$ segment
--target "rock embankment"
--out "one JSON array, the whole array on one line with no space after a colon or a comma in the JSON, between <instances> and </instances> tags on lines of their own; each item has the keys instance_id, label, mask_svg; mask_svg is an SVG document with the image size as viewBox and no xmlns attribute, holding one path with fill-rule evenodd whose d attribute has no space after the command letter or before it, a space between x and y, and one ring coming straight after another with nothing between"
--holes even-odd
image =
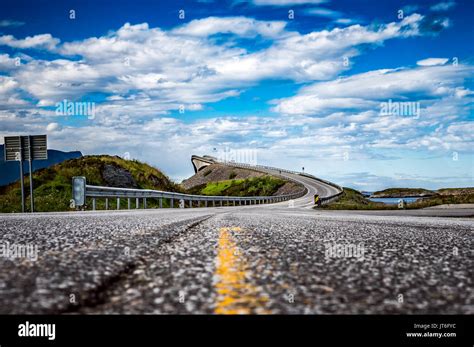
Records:
<instances>
[{"instance_id":1,"label":"rock embankment","mask_svg":"<svg viewBox=\"0 0 474 347\"><path fill-rule=\"evenodd\" d=\"M219 164L212 164L198 172L191 177L183 181L181 184L185 189L191 189L198 186L212 182L222 181L232 179L244 179L248 178L264 176L264 174L256 171L244 169L237 168L233 168L225 165Z\"/></svg>"},{"instance_id":2,"label":"rock embankment","mask_svg":"<svg viewBox=\"0 0 474 347\"><path fill-rule=\"evenodd\" d=\"M191 190L197 187L201 187L211 182L216 182L230 180L239 180L266 176L266 174L257 171L239 168L235 168L220 164L212 164L180 183L182 187L187 190ZM279 188L273 195L285 195L295 193L301 191L301 185L288 181Z\"/></svg>"}]
</instances>

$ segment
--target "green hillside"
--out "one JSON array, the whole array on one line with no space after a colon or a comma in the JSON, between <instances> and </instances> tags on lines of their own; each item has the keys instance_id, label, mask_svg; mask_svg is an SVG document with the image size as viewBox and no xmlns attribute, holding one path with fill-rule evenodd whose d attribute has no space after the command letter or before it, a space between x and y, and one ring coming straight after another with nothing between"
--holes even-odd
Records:
<instances>
[{"instance_id":1,"label":"green hillside","mask_svg":"<svg viewBox=\"0 0 474 347\"><path fill-rule=\"evenodd\" d=\"M433 191L421 188L391 188L380 191L374 192L371 197L383 198L394 197L394 198L401 197L415 197L430 196L435 194Z\"/></svg>"},{"instance_id":2,"label":"green hillside","mask_svg":"<svg viewBox=\"0 0 474 347\"><path fill-rule=\"evenodd\" d=\"M358 191L350 188L344 187L344 191L338 200L327 205L322 206L327 209L342 210L361 210L384 209L392 209L397 208L394 206L386 205L382 203L376 202L371 201L365 197Z\"/></svg>"},{"instance_id":3,"label":"green hillside","mask_svg":"<svg viewBox=\"0 0 474 347\"><path fill-rule=\"evenodd\" d=\"M88 184L95 185L131 188L141 188L172 191L182 191L179 185L171 182L169 178L157 169L147 164L134 160L126 160L116 156L102 155L98 156L87 156L66 161L48 168L36 171L33 176L35 203L35 210L39 212L54 211L69 211L69 202L72 197L71 189L71 181L73 176L85 176ZM21 193L19 180L9 185L0 187L0 212L21 212ZM29 176L25 176L25 191L27 195L26 206L29 211ZM98 199L98 208L103 208L104 202ZM111 199L110 208L116 208L114 199Z\"/></svg>"},{"instance_id":4,"label":"green hillside","mask_svg":"<svg viewBox=\"0 0 474 347\"><path fill-rule=\"evenodd\" d=\"M196 194L220 196L270 196L276 193L281 186L285 185L286 181L282 179L270 176L263 176L259 177L255 177L244 179L225 180L216 182L210 182L194 187L188 191L191 194Z\"/></svg>"},{"instance_id":5,"label":"green hillside","mask_svg":"<svg viewBox=\"0 0 474 347\"><path fill-rule=\"evenodd\" d=\"M455 189L443 189L443 194L434 194L434 195L422 198L414 202L406 204L405 209L417 209L429 207L446 204L474 204L474 191L470 188L457 188ZM374 202L368 199L356 190L344 187L344 192L338 200L322 207L326 209L339 210L377 210L398 209L398 205L394 204L386 204L379 202ZM394 192L400 192L400 188L393 188L385 190L391 193ZM420 194L423 194L424 189L417 189Z\"/></svg>"}]
</instances>

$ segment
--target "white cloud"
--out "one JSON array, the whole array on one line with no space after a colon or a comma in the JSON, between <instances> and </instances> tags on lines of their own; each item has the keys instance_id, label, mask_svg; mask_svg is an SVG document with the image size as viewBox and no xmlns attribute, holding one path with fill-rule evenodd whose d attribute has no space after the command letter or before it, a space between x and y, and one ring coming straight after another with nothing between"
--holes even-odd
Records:
<instances>
[{"instance_id":1,"label":"white cloud","mask_svg":"<svg viewBox=\"0 0 474 347\"><path fill-rule=\"evenodd\" d=\"M253 0L254 5L265 6L292 6L296 5L315 4L319 4L328 2L330 0Z\"/></svg>"},{"instance_id":2,"label":"white cloud","mask_svg":"<svg viewBox=\"0 0 474 347\"><path fill-rule=\"evenodd\" d=\"M428 66L443 65L447 63L449 59L447 58L429 58L425 59L417 61L417 65L422 66Z\"/></svg>"},{"instance_id":3,"label":"white cloud","mask_svg":"<svg viewBox=\"0 0 474 347\"><path fill-rule=\"evenodd\" d=\"M455 1L447 1L445 2L441 2L431 6L430 9L433 11L446 11L455 6L456 5Z\"/></svg>"},{"instance_id":4,"label":"white cloud","mask_svg":"<svg viewBox=\"0 0 474 347\"><path fill-rule=\"evenodd\" d=\"M59 123L55 122L51 122L53 123L49 123L46 127L46 131L51 132L53 132L60 129Z\"/></svg>"},{"instance_id":5,"label":"white cloud","mask_svg":"<svg viewBox=\"0 0 474 347\"><path fill-rule=\"evenodd\" d=\"M305 12L306 14L324 17L331 18L337 18L342 16L342 13L338 11L333 10L326 8L319 7L315 7L313 8L308 8Z\"/></svg>"},{"instance_id":6,"label":"white cloud","mask_svg":"<svg viewBox=\"0 0 474 347\"><path fill-rule=\"evenodd\" d=\"M254 37L258 35L265 37L276 37L282 34L286 26L286 22L282 21L261 21L245 17L209 17L207 18L194 20L172 31L173 33L182 35L199 36L205 37L220 33L224 34L229 33L244 37Z\"/></svg>"},{"instance_id":7,"label":"white cloud","mask_svg":"<svg viewBox=\"0 0 474 347\"><path fill-rule=\"evenodd\" d=\"M405 101L426 101L429 106L434 99L466 95L471 92L458 88L473 71L473 67L461 65L456 66L448 65L445 66L430 66L408 69L378 70L346 77L327 82L321 82L302 88L296 96L275 101L274 111L286 114L301 114L321 116L338 109L346 109L353 108L361 110L374 108L380 106L379 102L391 99Z\"/></svg>"},{"instance_id":8,"label":"white cloud","mask_svg":"<svg viewBox=\"0 0 474 347\"><path fill-rule=\"evenodd\" d=\"M463 86L465 76L473 72L467 66L433 65L433 61L413 69L382 70L331 80L351 68L343 65L343 57L351 58L363 53L359 46L382 45L386 40L421 35L422 16L414 14L401 21L377 26L356 25L303 34L287 31L284 22L267 22L245 17L209 18L194 21L174 29L150 28L148 24L127 24L105 35L57 45L53 50L63 56L49 61L25 59L20 69L11 69L12 57L0 54L0 67L11 75L2 77L0 95L2 132L27 131L31 132L52 131L51 146L64 149L80 149L87 153L114 153L120 155L125 152L160 166L169 174L182 177L183 172L190 173L189 153L207 153L215 147L259 148L262 159L274 164L287 155L295 159L290 165L300 165L306 161L316 162L329 158L334 161L342 161L344 150L360 160L376 156L370 150L380 149L419 148L424 149L469 148L460 131L466 127L462 118L468 111L472 92ZM268 117L247 116L189 120L170 118L167 114L183 105L186 112L206 109L206 104L239 95L264 79L284 79L309 83L294 96L277 100L274 109L284 115ZM105 100L96 105L96 118L81 127L60 126L54 111L44 108L64 99L86 101L94 92L104 95ZM380 117L377 112L380 101L390 98L426 100L423 106L426 114L418 120L396 117ZM236 37L255 38L265 43L261 48L243 48ZM217 41L212 35L230 33Z\"/></svg>"},{"instance_id":9,"label":"white cloud","mask_svg":"<svg viewBox=\"0 0 474 347\"><path fill-rule=\"evenodd\" d=\"M3 19L5 20L0 20L0 27L18 27L23 25L26 23L19 21L7 19Z\"/></svg>"},{"instance_id":10,"label":"white cloud","mask_svg":"<svg viewBox=\"0 0 474 347\"><path fill-rule=\"evenodd\" d=\"M59 44L60 40L54 37L50 34L39 34L41 35L29 36L23 39L16 39L13 35L8 35L0 36L0 45L4 45L15 48L26 49L40 49L53 50Z\"/></svg>"},{"instance_id":11,"label":"white cloud","mask_svg":"<svg viewBox=\"0 0 474 347\"><path fill-rule=\"evenodd\" d=\"M379 44L389 39L419 34L418 25L422 17L415 14L400 21L374 27L364 27L359 25L303 34L285 31L285 22L267 22L244 17L208 18L194 21L169 31L149 27L147 23L133 25L127 23L117 30L106 35L62 44L54 50L63 55L63 59L25 61L21 68L12 72L19 88L37 100L37 106L50 106L64 99L86 101L91 93L103 93L108 97L97 108L99 120L108 121L112 119L128 117L128 122L137 117L147 117L178 110L182 105L189 111L202 109L204 104L239 95L243 90L256 84L261 80L286 78L301 82L330 79L349 68L343 65L342 57L352 57L360 54L357 47L363 44ZM210 35L229 32L240 37L253 37L259 35L270 43L268 47L250 52L237 46L233 41L218 44ZM7 41L15 45L44 47L48 46L46 38L56 41L48 34L40 40L27 39L21 44L11 37ZM80 60L68 60L69 56L80 56Z\"/></svg>"}]
</instances>

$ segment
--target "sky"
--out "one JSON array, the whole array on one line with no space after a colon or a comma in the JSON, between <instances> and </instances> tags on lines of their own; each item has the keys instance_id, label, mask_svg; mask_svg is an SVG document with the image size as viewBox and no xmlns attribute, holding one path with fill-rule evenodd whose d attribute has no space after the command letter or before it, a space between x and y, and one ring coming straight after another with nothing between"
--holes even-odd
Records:
<instances>
[{"instance_id":1,"label":"sky","mask_svg":"<svg viewBox=\"0 0 474 347\"><path fill-rule=\"evenodd\" d=\"M47 134L49 148L66 151L79 150L84 154L109 154L143 161L158 167L177 182L192 175L191 155L234 153L238 158L250 153L258 164L308 172L347 187L370 191L393 187L421 187L431 189L474 186L473 72L474 68L474 0L448 0L378 1L358 0L148 1L43 1L3 0L0 13L0 144L6 135Z\"/></svg>"}]
</instances>

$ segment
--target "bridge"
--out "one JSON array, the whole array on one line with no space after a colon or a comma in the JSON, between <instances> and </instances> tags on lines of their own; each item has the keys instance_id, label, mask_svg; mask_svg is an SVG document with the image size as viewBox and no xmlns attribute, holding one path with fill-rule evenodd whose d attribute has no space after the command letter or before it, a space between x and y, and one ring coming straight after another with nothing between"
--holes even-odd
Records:
<instances>
[{"instance_id":1,"label":"bridge","mask_svg":"<svg viewBox=\"0 0 474 347\"><path fill-rule=\"evenodd\" d=\"M294 193L285 195L263 196L220 196L194 195L145 189L135 189L95 186L87 185L87 177L77 177L73 179L73 205L81 208L85 206L87 197L92 199L92 210L96 210L97 199L105 199L105 205L107 210L109 205L109 199L117 199L117 209L121 208L121 199L127 199L127 209L131 209L133 198L137 209L142 204L143 208L147 208L149 199L157 199L159 202L158 207L163 208L163 200L167 199L169 208L174 208L177 202L181 208L203 207L255 205L282 203L290 201L291 207L300 207L311 208L315 206L314 195L319 195L321 206L337 199L342 194L343 190L340 186L330 182L305 173L265 166L231 162L222 162L211 156L199 156L193 155L191 159L195 172L199 171L210 165L218 163L225 165L259 172L278 177L297 184L302 188Z\"/></svg>"},{"instance_id":2,"label":"bridge","mask_svg":"<svg viewBox=\"0 0 474 347\"><path fill-rule=\"evenodd\" d=\"M0 243L15 251L0 257L0 314L40 313L45 314L80 313L169 313L264 314L269 313L302 314L473 314L470 294L472 261L469 251L474 227L472 219L418 216L408 211L381 211L374 213L359 211L327 211L323 209L313 209L313 194L319 194L325 202L338 197L343 189L335 184L309 174L264 166L252 166L232 162L220 164L238 166L283 177L299 183L303 189L294 196L252 197L239 198L175 195L171 192L135 190L90 186L78 180L84 198L107 199L124 199L127 207L119 210L94 210L54 213L0 214ZM145 208L147 199L173 199L184 200L184 208ZM193 156L192 162L196 171L216 162L215 158ZM132 199L139 199L138 208L129 209Z\"/></svg>"}]
</instances>

